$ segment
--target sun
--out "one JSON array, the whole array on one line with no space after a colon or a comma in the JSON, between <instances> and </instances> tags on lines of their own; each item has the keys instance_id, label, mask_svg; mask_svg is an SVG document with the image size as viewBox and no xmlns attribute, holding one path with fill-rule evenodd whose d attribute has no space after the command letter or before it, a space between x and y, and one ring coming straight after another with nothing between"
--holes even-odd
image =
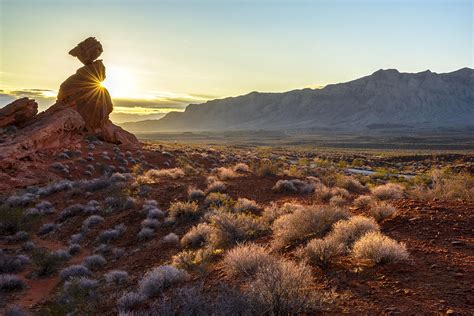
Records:
<instances>
[{"instance_id":1,"label":"sun","mask_svg":"<svg viewBox=\"0 0 474 316\"><path fill-rule=\"evenodd\" d=\"M110 65L106 67L106 79L100 83L100 86L108 90L112 98L132 98L136 93L136 81L133 72L123 67L119 67L114 65Z\"/></svg>"}]
</instances>

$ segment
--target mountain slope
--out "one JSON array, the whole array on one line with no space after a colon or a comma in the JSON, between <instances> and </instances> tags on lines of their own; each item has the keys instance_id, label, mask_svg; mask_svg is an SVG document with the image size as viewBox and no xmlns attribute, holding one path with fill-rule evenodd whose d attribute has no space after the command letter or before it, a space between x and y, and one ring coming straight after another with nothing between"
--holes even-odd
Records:
<instances>
[{"instance_id":1,"label":"mountain slope","mask_svg":"<svg viewBox=\"0 0 474 316\"><path fill-rule=\"evenodd\" d=\"M203 104L190 104L184 112L172 112L159 120L151 120L144 122L126 123L121 126L132 131L205 131L228 130L254 130L258 129L279 130L305 129L360 130L375 128L384 128L405 127L411 129L449 127L461 128L474 126L474 69L464 68L454 72L439 74L428 71L417 73L401 73L394 69L380 70L368 76L345 83L329 85L322 89L309 89L297 90L281 93L261 93L255 92L242 96L210 101Z\"/></svg>"}]
</instances>

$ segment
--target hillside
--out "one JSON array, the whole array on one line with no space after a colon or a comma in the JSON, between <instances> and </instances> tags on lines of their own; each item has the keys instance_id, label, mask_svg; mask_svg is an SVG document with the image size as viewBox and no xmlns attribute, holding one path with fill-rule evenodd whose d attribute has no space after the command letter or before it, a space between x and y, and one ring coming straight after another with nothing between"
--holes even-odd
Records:
<instances>
[{"instance_id":1,"label":"hillside","mask_svg":"<svg viewBox=\"0 0 474 316\"><path fill-rule=\"evenodd\" d=\"M161 119L121 124L124 128L133 132L176 131L256 130L260 129L277 130L292 130L296 129L311 130L361 131L378 129L435 129L441 127L460 129L473 126L474 118L474 69L464 68L453 72L440 74L429 71L417 73L401 73L394 69L380 70L368 76L344 83L329 85L322 89L309 89L297 90L281 93L263 93L255 92L242 96L209 101L203 104L190 104L184 112L171 112Z\"/></svg>"}]
</instances>

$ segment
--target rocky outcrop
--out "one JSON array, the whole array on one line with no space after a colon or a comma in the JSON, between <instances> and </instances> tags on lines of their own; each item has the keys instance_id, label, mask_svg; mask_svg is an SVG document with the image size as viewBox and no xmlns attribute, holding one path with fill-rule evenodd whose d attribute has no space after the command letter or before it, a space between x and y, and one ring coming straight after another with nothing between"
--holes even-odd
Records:
<instances>
[{"instance_id":1,"label":"rocky outcrop","mask_svg":"<svg viewBox=\"0 0 474 316\"><path fill-rule=\"evenodd\" d=\"M10 125L14 125L20 127L37 114L38 110L38 105L35 100L29 99L25 97L14 101L11 103L0 109L0 128Z\"/></svg>"},{"instance_id":2,"label":"rocky outcrop","mask_svg":"<svg viewBox=\"0 0 474 316\"><path fill-rule=\"evenodd\" d=\"M101 82L105 80L105 67L100 59L78 69L77 72L61 84L57 99L59 103L63 103L75 108L79 112L86 122L86 127L91 131L97 128L103 127L113 109L112 101L107 89L101 86Z\"/></svg>"},{"instance_id":3,"label":"rocky outcrop","mask_svg":"<svg viewBox=\"0 0 474 316\"><path fill-rule=\"evenodd\" d=\"M80 147L85 136L93 135L104 141L132 148L141 146L136 137L132 134L115 125L110 121L109 116L113 109L112 100L107 90L100 84L105 78L105 67L101 60L96 60L102 52L102 45L96 39L91 37L80 43L69 53L78 58L84 65L62 83L60 87L56 103L45 111L37 115L37 103L33 100L25 98L17 100L6 107L0 110L0 127L14 124L19 130L12 134L8 133L0 134L0 168L8 168L14 161L23 160L35 160L35 155L40 151L69 147Z\"/></svg>"},{"instance_id":4,"label":"rocky outcrop","mask_svg":"<svg viewBox=\"0 0 474 316\"><path fill-rule=\"evenodd\" d=\"M69 54L77 58L85 65L91 64L93 62L102 54L103 50L101 43L93 37L90 37L78 44L76 47L69 51Z\"/></svg>"}]
</instances>

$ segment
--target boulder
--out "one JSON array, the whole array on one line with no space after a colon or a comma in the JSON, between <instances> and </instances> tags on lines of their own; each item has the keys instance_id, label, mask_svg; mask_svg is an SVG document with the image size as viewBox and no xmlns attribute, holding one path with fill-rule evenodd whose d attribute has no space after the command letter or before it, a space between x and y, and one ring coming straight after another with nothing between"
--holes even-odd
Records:
<instances>
[{"instance_id":1,"label":"boulder","mask_svg":"<svg viewBox=\"0 0 474 316\"><path fill-rule=\"evenodd\" d=\"M10 125L15 125L20 127L37 114L38 110L38 104L33 100L25 97L14 101L11 103L0 109L0 128Z\"/></svg>"},{"instance_id":2,"label":"boulder","mask_svg":"<svg viewBox=\"0 0 474 316\"><path fill-rule=\"evenodd\" d=\"M93 37L90 37L85 40L81 42L75 47L69 51L69 54L77 58L85 65L91 64L93 62L102 54L103 50L101 43Z\"/></svg>"}]
</instances>

